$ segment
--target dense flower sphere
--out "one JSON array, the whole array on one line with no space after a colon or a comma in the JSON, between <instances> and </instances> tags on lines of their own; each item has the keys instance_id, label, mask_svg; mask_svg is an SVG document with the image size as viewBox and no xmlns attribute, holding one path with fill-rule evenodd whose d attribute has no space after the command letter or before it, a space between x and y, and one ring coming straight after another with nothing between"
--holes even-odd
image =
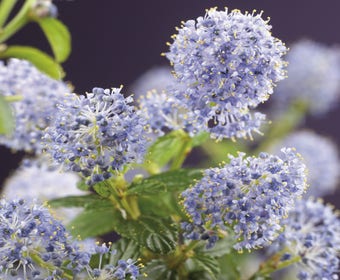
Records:
<instances>
[{"instance_id":1,"label":"dense flower sphere","mask_svg":"<svg viewBox=\"0 0 340 280\"><path fill-rule=\"evenodd\" d=\"M287 68L288 76L286 80L279 84L273 96L273 100L278 108L283 109L287 108L290 104L300 102L304 103L311 114L317 115L326 113L336 105L340 95L340 49L335 47L331 47L315 42L308 40L302 40L292 45L287 57L289 63Z\"/></svg>"},{"instance_id":2,"label":"dense flower sphere","mask_svg":"<svg viewBox=\"0 0 340 280\"><path fill-rule=\"evenodd\" d=\"M301 158L293 149L285 148L279 156L262 153L257 157L247 157L242 153L237 157L230 156L230 163L220 168L212 168L205 171L203 179L191 188L182 193L184 207L191 221L183 223L186 238L193 239L208 239L208 247L213 246L218 237L219 231L225 231L235 236L235 243L234 248L238 250L259 248L267 245L277 237L282 227L281 220L286 217L288 212L294 205L295 200L302 195L306 187L306 170Z\"/></svg>"},{"instance_id":3,"label":"dense flower sphere","mask_svg":"<svg viewBox=\"0 0 340 280\"><path fill-rule=\"evenodd\" d=\"M67 266L71 271L74 269L82 269L84 264L88 264L91 256L87 253L80 252L67 232L65 228L58 220L54 219L46 208L38 204L32 203L27 203L23 200L17 200L9 201L1 199L0 204L0 276L4 277L8 280L7 276L23 273L24 279L39 279L39 277L48 277L42 279L65 279L63 275L63 269Z\"/></svg>"},{"instance_id":4,"label":"dense flower sphere","mask_svg":"<svg viewBox=\"0 0 340 280\"><path fill-rule=\"evenodd\" d=\"M278 239L275 245L279 245L276 249L287 251L284 257L286 261L294 257L300 257L300 260L296 263L297 275L298 279L302 280L323 279L328 280L338 279L337 274L339 270L340 244L340 220L338 215L331 206L322 204L322 201L311 199L298 201L294 209L291 210L287 219L283 220L285 229Z\"/></svg>"},{"instance_id":5,"label":"dense flower sphere","mask_svg":"<svg viewBox=\"0 0 340 280\"><path fill-rule=\"evenodd\" d=\"M45 138L47 142L47 150L57 162L63 164L67 170L81 173L86 178L89 185L108 179L116 171L121 171L125 165L135 162L141 162L146 151L148 141L146 137L146 121L141 115L133 106L129 105L133 100L131 97L125 98L120 92L120 88L106 89L98 88L94 88L92 92L85 95L87 96L77 96L75 93L65 97L64 102L58 105L58 111L54 117L54 123L47 129Z\"/></svg>"},{"instance_id":6,"label":"dense flower sphere","mask_svg":"<svg viewBox=\"0 0 340 280\"><path fill-rule=\"evenodd\" d=\"M313 132L305 130L293 133L289 135L273 147L273 149L278 151L280 146L288 146L296 148L302 156L308 169L308 177L307 181L310 187L308 188L307 195L311 195L315 197L323 196L332 193L337 186L338 180L340 176L340 161L336 145L329 139Z\"/></svg>"},{"instance_id":7,"label":"dense flower sphere","mask_svg":"<svg viewBox=\"0 0 340 280\"><path fill-rule=\"evenodd\" d=\"M14 150L23 150L31 152L41 153L43 146L41 139L43 135L43 130L51 124L52 118L56 112L58 103L64 94L69 91L65 83L53 79L42 73L27 61L15 59L10 59L7 65L0 61L0 94L10 97L17 96L22 100L11 103L15 119L15 128L10 136L0 136L0 143Z\"/></svg>"},{"instance_id":8,"label":"dense flower sphere","mask_svg":"<svg viewBox=\"0 0 340 280\"><path fill-rule=\"evenodd\" d=\"M173 94L187 106L189 110L195 112L205 124L212 122L214 127L227 125L231 123L236 123L245 115L249 115L249 108L255 107L260 103L266 101L271 94L276 83L284 78L286 74L284 69L286 64L281 57L288 51L283 43L272 36L268 22L262 19L260 14L242 14L239 10L227 11L218 11L214 9L209 9L204 17L200 17L196 20L185 21L178 30L178 34L174 35L174 41L170 46L170 50L166 55L174 69L174 75L186 90L173 88ZM215 138L224 138L218 131L214 131Z\"/></svg>"}]
</instances>

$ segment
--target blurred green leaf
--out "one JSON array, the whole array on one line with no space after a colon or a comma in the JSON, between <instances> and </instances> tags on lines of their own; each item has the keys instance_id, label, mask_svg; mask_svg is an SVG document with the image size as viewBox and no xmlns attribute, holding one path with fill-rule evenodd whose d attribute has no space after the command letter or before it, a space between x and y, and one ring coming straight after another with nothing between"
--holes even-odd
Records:
<instances>
[{"instance_id":1,"label":"blurred green leaf","mask_svg":"<svg viewBox=\"0 0 340 280\"><path fill-rule=\"evenodd\" d=\"M118 260L122 259L125 260L130 259L137 260L140 256L140 248L138 244L134 241L130 239L121 238L121 239L114 243L113 242L112 249L113 249L117 250L116 254L112 254L110 258L110 262L108 263L115 265L117 264Z\"/></svg>"},{"instance_id":2,"label":"blurred green leaf","mask_svg":"<svg viewBox=\"0 0 340 280\"><path fill-rule=\"evenodd\" d=\"M99 236L106 233L114 231L116 224L115 220L121 216L120 212L108 203L97 203L95 208L86 209L79 215L68 224L68 228L73 236L78 236L82 239L89 237Z\"/></svg>"},{"instance_id":3,"label":"blurred green leaf","mask_svg":"<svg viewBox=\"0 0 340 280\"><path fill-rule=\"evenodd\" d=\"M94 194L88 194L90 195L76 196L70 196L54 199L49 201L48 204L52 207L83 207L88 209L92 209L93 208L98 204L109 206L112 204L109 200L103 198L98 195Z\"/></svg>"},{"instance_id":4,"label":"blurred green leaf","mask_svg":"<svg viewBox=\"0 0 340 280\"><path fill-rule=\"evenodd\" d=\"M170 192L181 191L187 188L197 180L199 180L204 175L200 169L177 169L179 170L170 171L155 175L147 178L131 185L127 191L127 195L144 195L157 194L161 192Z\"/></svg>"},{"instance_id":5,"label":"blurred green leaf","mask_svg":"<svg viewBox=\"0 0 340 280\"><path fill-rule=\"evenodd\" d=\"M26 46L8 46L4 51L0 52L0 58L9 58L13 57L30 61L33 64L41 71L47 74L55 79L61 79L64 75L62 67L51 57L47 54L35 48Z\"/></svg>"},{"instance_id":6,"label":"blurred green leaf","mask_svg":"<svg viewBox=\"0 0 340 280\"><path fill-rule=\"evenodd\" d=\"M210 279L212 280L216 280L218 276L220 273L220 269L218 261L213 257L209 255L205 254L195 254L193 258L189 260L195 265L193 265L193 269L194 271L198 271L202 270L210 275Z\"/></svg>"},{"instance_id":7,"label":"blurred green leaf","mask_svg":"<svg viewBox=\"0 0 340 280\"><path fill-rule=\"evenodd\" d=\"M9 105L4 99L4 97L0 95L0 134L10 135L14 128L14 121L11 109Z\"/></svg>"},{"instance_id":8,"label":"blurred green leaf","mask_svg":"<svg viewBox=\"0 0 340 280\"><path fill-rule=\"evenodd\" d=\"M49 42L54 54L56 61L60 63L64 62L68 57L71 51L71 36L67 28L62 22L57 19L50 17L46 17L42 18L38 18L36 21L40 26Z\"/></svg>"},{"instance_id":9,"label":"blurred green leaf","mask_svg":"<svg viewBox=\"0 0 340 280\"><path fill-rule=\"evenodd\" d=\"M145 280L180 280L178 275L177 272L169 269L166 264L163 260L153 260L146 264L146 265L142 271L142 272L145 276Z\"/></svg>"}]
</instances>

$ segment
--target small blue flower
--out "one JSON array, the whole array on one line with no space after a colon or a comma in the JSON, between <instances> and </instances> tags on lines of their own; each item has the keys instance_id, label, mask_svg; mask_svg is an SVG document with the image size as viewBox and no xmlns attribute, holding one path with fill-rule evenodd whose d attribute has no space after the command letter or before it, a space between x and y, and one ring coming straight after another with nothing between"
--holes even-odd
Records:
<instances>
[{"instance_id":1,"label":"small blue flower","mask_svg":"<svg viewBox=\"0 0 340 280\"><path fill-rule=\"evenodd\" d=\"M287 254L294 256L298 256L302 259L295 265L298 272L297 278L301 280L308 279L337 279L337 274L339 270L339 259L340 255L339 251L340 245L340 220L338 214L334 212L332 207L328 205L324 205L320 200L309 199L298 201L295 207L289 213L289 217L282 221L285 227L284 231L280 236L275 244L277 249L281 249L288 250Z\"/></svg>"},{"instance_id":2,"label":"small blue flower","mask_svg":"<svg viewBox=\"0 0 340 280\"><path fill-rule=\"evenodd\" d=\"M310 113L316 115L324 114L334 107L339 99L340 93L340 49L323 45L319 43L307 40L302 40L292 45L287 57L289 63L287 68L288 74L288 78L277 86L273 99L278 109L286 109L291 103L298 102L302 102L306 104Z\"/></svg>"},{"instance_id":3,"label":"small blue flower","mask_svg":"<svg viewBox=\"0 0 340 280\"><path fill-rule=\"evenodd\" d=\"M51 275L60 276L52 279L64 279L61 275L60 271L62 271L65 262L72 266L77 267L82 266L74 256L84 256L89 254L80 252L77 247L73 245L73 241L61 223L53 218L47 209L40 205L32 203L30 205L23 200L14 200L12 201L0 200L0 276L10 275L18 271L23 273L24 279L29 279L38 273L47 276Z\"/></svg>"},{"instance_id":4,"label":"small blue flower","mask_svg":"<svg viewBox=\"0 0 340 280\"><path fill-rule=\"evenodd\" d=\"M282 228L280 221L287 216L288 211L294 206L294 201L305 191L306 169L299 156L294 150L287 148L282 150L280 157L262 153L257 157L247 157L241 152L238 157L230 156L230 163L220 168L212 168L205 171L203 179L194 186L181 194L184 199L184 207L191 222L185 222L182 226L185 232L185 237L189 239L201 239L208 240L208 246L212 247L216 241L219 234L224 231L234 235L237 241L233 248L238 250L259 248L267 245L277 237L279 232Z\"/></svg>"},{"instance_id":5,"label":"small blue flower","mask_svg":"<svg viewBox=\"0 0 340 280\"><path fill-rule=\"evenodd\" d=\"M99 263L98 268L93 268L87 267L87 271L91 278L92 279L105 280L109 280L113 279L118 280L123 280L128 279L135 280L140 276L138 264L136 266L136 262L131 259L125 260L121 260L123 259L118 260L116 264L105 264L102 268L102 263L104 256L111 260L114 255L116 254L116 250L111 250L113 249L105 244L96 246L96 252L99 256Z\"/></svg>"},{"instance_id":6,"label":"small blue flower","mask_svg":"<svg viewBox=\"0 0 340 280\"><path fill-rule=\"evenodd\" d=\"M211 126L212 137L217 139L235 137L251 137L252 129L258 130L263 117L254 116L249 110L268 99L271 94L276 83L284 78L286 73L284 69L286 64L282 59L287 50L281 41L273 37L270 32L271 27L261 18L261 14L242 14L238 9L231 12L209 9L205 17L184 22L178 30L178 34L174 35L174 41L170 46L170 50L166 55L174 68L174 74L180 87L173 86L171 93L186 106L189 111L197 115L197 122L206 126L206 130L210 130ZM257 121L250 122L250 126L246 125L249 119L256 119Z\"/></svg>"},{"instance_id":7,"label":"small blue flower","mask_svg":"<svg viewBox=\"0 0 340 280\"><path fill-rule=\"evenodd\" d=\"M58 13L58 9L57 8L52 2L52 0L35 0L32 5L31 9L31 13L35 16L40 18L45 17L57 17Z\"/></svg>"},{"instance_id":8,"label":"small blue flower","mask_svg":"<svg viewBox=\"0 0 340 280\"><path fill-rule=\"evenodd\" d=\"M114 171L121 171L125 165L132 163L141 161L146 151L148 141L146 137L146 121L134 107L128 104L133 101L131 97L125 98L120 92L119 88L108 89L94 88L92 93L87 93L85 97L73 94L65 97L65 101L58 106L58 112L54 118L54 122L46 131L47 150L57 162L63 164L67 170L81 173L84 177L88 179L88 184L91 185L109 178Z\"/></svg>"},{"instance_id":9,"label":"small blue flower","mask_svg":"<svg viewBox=\"0 0 340 280\"><path fill-rule=\"evenodd\" d=\"M296 148L302 156L308 169L308 173L307 182L310 186L306 194L316 197L323 196L332 193L337 186L338 180L340 177L340 162L336 145L329 139L319 135L311 131L299 131L301 132L296 132L289 135L279 143L272 148L278 150L280 146L288 146Z\"/></svg>"},{"instance_id":10,"label":"small blue flower","mask_svg":"<svg viewBox=\"0 0 340 280\"><path fill-rule=\"evenodd\" d=\"M40 153L43 147L42 142L43 130L51 124L51 120L56 112L57 105L64 94L69 91L68 87L63 82L54 80L37 70L33 65L26 61L15 59L10 59L7 65L0 61L0 94L7 96L20 96L22 100L11 103L12 108L15 116L15 129L10 137L0 136L0 143L14 150L24 150L30 152Z\"/></svg>"}]
</instances>

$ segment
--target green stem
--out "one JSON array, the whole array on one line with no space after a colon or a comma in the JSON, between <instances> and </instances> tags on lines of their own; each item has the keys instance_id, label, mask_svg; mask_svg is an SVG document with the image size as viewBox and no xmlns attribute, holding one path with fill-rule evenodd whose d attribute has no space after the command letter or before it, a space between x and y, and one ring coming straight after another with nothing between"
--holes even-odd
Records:
<instances>
[{"instance_id":1,"label":"green stem","mask_svg":"<svg viewBox=\"0 0 340 280\"><path fill-rule=\"evenodd\" d=\"M254 153L257 154L260 152L265 151L272 145L274 141L282 139L284 137L296 128L300 124L302 120L305 116L308 109L308 105L304 102L294 102L290 107L284 114L282 114L280 118L274 121L274 124L271 124L267 132L263 133L266 135L266 139L261 142L261 143Z\"/></svg>"},{"instance_id":2,"label":"green stem","mask_svg":"<svg viewBox=\"0 0 340 280\"><path fill-rule=\"evenodd\" d=\"M268 260L261 264L259 270L248 280L255 280L262 277L267 277L274 272L280 270L300 261L301 261L301 257L299 256L293 256L289 259L285 261L281 261L282 257L286 252L287 254L287 249L283 249L283 250L277 253L270 258Z\"/></svg>"},{"instance_id":3,"label":"green stem","mask_svg":"<svg viewBox=\"0 0 340 280\"><path fill-rule=\"evenodd\" d=\"M11 103L12 102L17 102L22 100L23 98L23 96L21 95L14 95L12 96L3 96L3 99L7 102Z\"/></svg>"},{"instance_id":4,"label":"green stem","mask_svg":"<svg viewBox=\"0 0 340 280\"><path fill-rule=\"evenodd\" d=\"M181 147L177 154L172 161L170 168L170 170L175 170L181 168L181 167L185 160L188 154L191 152L192 148L192 140L190 136L184 131L182 130L178 130L179 138L180 136L183 140L182 146Z\"/></svg>"},{"instance_id":5,"label":"green stem","mask_svg":"<svg viewBox=\"0 0 340 280\"><path fill-rule=\"evenodd\" d=\"M0 27L2 27L4 25L8 18L13 8L17 1L18 0L2 0L0 4Z\"/></svg>"},{"instance_id":6,"label":"green stem","mask_svg":"<svg viewBox=\"0 0 340 280\"><path fill-rule=\"evenodd\" d=\"M121 203L123 207L127 212L129 215L133 220L137 220L140 215L141 215L138 204L138 198L135 196L126 196L121 199Z\"/></svg>"},{"instance_id":7,"label":"green stem","mask_svg":"<svg viewBox=\"0 0 340 280\"><path fill-rule=\"evenodd\" d=\"M2 43L12 36L14 34L19 30L26 24L28 23L29 19L29 11L32 6L35 0L27 0L20 10L12 20L1 30L0 35L0 43Z\"/></svg>"}]
</instances>

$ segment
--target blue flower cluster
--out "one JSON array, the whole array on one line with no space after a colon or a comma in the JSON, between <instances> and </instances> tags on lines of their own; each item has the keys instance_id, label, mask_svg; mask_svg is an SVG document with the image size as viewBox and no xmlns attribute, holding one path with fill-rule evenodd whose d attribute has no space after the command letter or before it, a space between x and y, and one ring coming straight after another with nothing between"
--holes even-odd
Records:
<instances>
[{"instance_id":1,"label":"blue flower cluster","mask_svg":"<svg viewBox=\"0 0 340 280\"><path fill-rule=\"evenodd\" d=\"M0 143L14 150L23 150L31 152L41 153L43 146L41 139L44 133L43 130L51 124L51 119L55 114L57 105L64 94L69 91L68 87L62 82L54 80L37 70L32 64L27 61L15 59L10 59L7 65L0 61L0 94L7 96L19 96L22 100L11 103L15 117L15 129L10 136L0 136Z\"/></svg>"},{"instance_id":2,"label":"blue flower cluster","mask_svg":"<svg viewBox=\"0 0 340 280\"><path fill-rule=\"evenodd\" d=\"M275 145L274 149L278 151L281 146L295 147L302 156L308 169L308 177L307 182L310 187L308 188L307 195L311 195L315 197L323 196L334 192L339 178L340 178L340 162L336 145L329 139L319 135L311 131L299 131L291 134Z\"/></svg>"},{"instance_id":3,"label":"blue flower cluster","mask_svg":"<svg viewBox=\"0 0 340 280\"><path fill-rule=\"evenodd\" d=\"M103 257L109 255L112 259L112 256L116 254L116 250L111 250L111 248L106 246L106 244L102 244L101 246L97 245L95 248L95 253L99 255L99 267L97 268L88 270L89 275L91 275L91 279L109 280L113 279L118 280L122 280L127 279L136 280L140 274L139 273L139 268L134 260L130 259L126 260L118 260L117 265L109 264L103 266L105 267L101 267Z\"/></svg>"},{"instance_id":4,"label":"blue flower cluster","mask_svg":"<svg viewBox=\"0 0 340 280\"><path fill-rule=\"evenodd\" d=\"M64 102L58 105L58 111L54 117L54 122L46 131L47 150L57 162L64 164L67 170L81 173L87 179L87 183L91 185L109 178L113 172L122 170L125 165L135 162L141 161L146 151L148 141L146 135L146 121L135 108L128 104L134 100L130 97L126 98L120 93L120 88L113 88L112 90L99 88L94 88L92 93L87 93L85 97L73 94L66 96Z\"/></svg>"},{"instance_id":5,"label":"blue flower cluster","mask_svg":"<svg viewBox=\"0 0 340 280\"><path fill-rule=\"evenodd\" d=\"M286 74L284 69L286 64L282 59L287 50L281 41L273 37L270 32L271 27L261 18L261 14L242 14L238 9L231 12L209 9L205 17L184 22L178 30L178 34L174 35L174 41L170 46L170 51L165 54L170 61L174 68L174 74L181 87L177 88L175 84L169 94L174 95L189 112L193 112L197 119L196 124L201 124L200 130L204 128L211 132L212 137L219 139L237 137L251 137L251 131L257 131L264 119L261 113L254 114L248 111L269 98L276 83L284 78Z\"/></svg>"},{"instance_id":6,"label":"blue flower cluster","mask_svg":"<svg viewBox=\"0 0 340 280\"><path fill-rule=\"evenodd\" d=\"M302 195L306 187L306 170L301 158L293 149L284 148L280 157L262 153L257 157L247 157L241 152L238 157L230 156L230 163L220 168L212 168L205 171L203 179L191 188L182 193L184 207L191 221L183 223L186 239L208 239L208 247L212 247L218 238L219 234L225 231L234 236L237 241L233 248L238 250L259 248L267 245L277 237L279 232L282 228L280 221L287 216L288 211L293 207L296 199Z\"/></svg>"},{"instance_id":7,"label":"blue flower cluster","mask_svg":"<svg viewBox=\"0 0 340 280\"><path fill-rule=\"evenodd\" d=\"M287 57L289 63L287 68L288 74L288 78L278 85L276 92L273 96L273 100L279 109L286 109L291 103L298 102L305 102L311 114L318 115L326 113L336 104L340 96L340 48L326 46L319 43L307 40L302 40L292 45Z\"/></svg>"},{"instance_id":8,"label":"blue flower cluster","mask_svg":"<svg viewBox=\"0 0 340 280\"><path fill-rule=\"evenodd\" d=\"M48 200L69 196L83 195L87 193L77 188L77 184L80 180L79 176L72 172L61 172L60 167L50 165L50 160L49 162L45 156L33 159L25 159L19 167L5 182L2 189L2 195L9 200L20 198L28 202L38 201L42 203L46 202ZM55 216L66 224L74 218L80 213L81 208L65 208L61 207L53 211Z\"/></svg>"},{"instance_id":9,"label":"blue flower cluster","mask_svg":"<svg viewBox=\"0 0 340 280\"><path fill-rule=\"evenodd\" d=\"M284 231L279 237L276 245L281 245L278 247L288 252L284 255L285 260L289 259L296 256L300 257L300 261L295 264L298 271L297 277L301 280L314 279L338 279L337 276L338 271L340 254L339 250L340 246L340 220L338 214L334 212L332 207L324 204L319 200L309 199L298 201L294 209L291 210L288 218L282 221L285 227Z\"/></svg>"},{"instance_id":10,"label":"blue flower cluster","mask_svg":"<svg viewBox=\"0 0 340 280\"><path fill-rule=\"evenodd\" d=\"M42 17L48 17L46 16L53 17L57 17L58 13L58 10L56 6L52 2L52 0L35 0L33 3L31 10L31 11L33 15L41 18Z\"/></svg>"},{"instance_id":11,"label":"blue flower cluster","mask_svg":"<svg viewBox=\"0 0 340 280\"><path fill-rule=\"evenodd\" d=\"M68 263L68 268L76 275L90 259L90 255L85 252L80 252L73 242L62 224L53 218L47 209L39 205L33 203L29 204L22 200L14 200L12 201L0 200L0 276L14 275L22 273L25 279L33 279L35 277L48 277L46 279L64 279L62 269L64 264Z\"/></svg>"}]
</instances>

